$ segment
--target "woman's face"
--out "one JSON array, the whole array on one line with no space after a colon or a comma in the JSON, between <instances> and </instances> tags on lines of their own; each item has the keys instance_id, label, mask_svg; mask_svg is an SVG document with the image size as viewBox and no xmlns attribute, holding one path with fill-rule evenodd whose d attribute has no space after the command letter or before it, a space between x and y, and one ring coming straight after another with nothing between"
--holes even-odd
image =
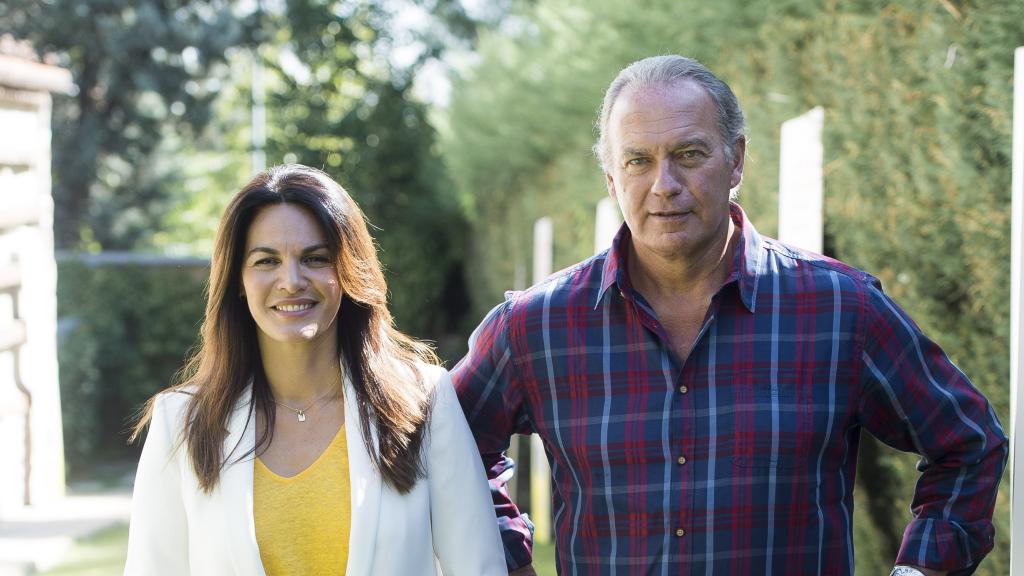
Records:
<instances>
[{"instance_id":1,"label":"woman's face","mask_svg":"<svg viewBox=\"0 0 1024 576\"><path fill-rule=\"evenodd\" d=\"M337 317L343 292L341 288L335 262L319 224L306 209L290 204L275 204L264 208L256 215L248 230L241 277L244 295L250 312L260 332L260 342L301 343L334 337Z\"/></svg>"}]
</instances>

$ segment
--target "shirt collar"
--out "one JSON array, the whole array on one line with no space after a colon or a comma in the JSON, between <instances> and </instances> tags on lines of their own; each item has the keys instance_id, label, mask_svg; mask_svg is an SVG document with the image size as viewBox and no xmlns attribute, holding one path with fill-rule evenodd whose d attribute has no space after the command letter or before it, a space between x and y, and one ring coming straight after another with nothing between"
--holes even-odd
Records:
<instances>
[{"instance_id":1,"label":"shirt collar","mask_svg":"<svg viewBox=\"0 0 1024 576\"><path fill-rule=\"evenodd\" d=\"M730 201L730 215L740 234L732 269L724 285L737 281L741 300L751 313L755 310L757 288L764 261L763 240L738 204ZM608 290L615 284L623 295L631 293L632 289L625 263L631 234L627 224L623 223L616 235L604 261L600 287L594 303L595 310Z\"/></svg>"},{"instance_id":2,"label":"shirt collar","mask_svg":"<svg viewBox=\"0 0 1024 576\"><path fill-rule=\"evenodd\" d=\"M594 303L594 310L598 307L605 294L614 284L618 284L620 293L628 282L625 270L625 254L631 235L627 225L624 221L615 236L603 264L600 288Z\"/></svg>"}]
</instances>

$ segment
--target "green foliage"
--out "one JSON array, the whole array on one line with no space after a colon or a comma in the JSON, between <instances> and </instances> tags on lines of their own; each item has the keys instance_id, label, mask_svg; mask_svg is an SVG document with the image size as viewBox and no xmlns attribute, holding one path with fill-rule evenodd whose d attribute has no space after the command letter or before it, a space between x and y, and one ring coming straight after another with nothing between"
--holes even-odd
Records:
<instances>
[{"instance_id":1,"label":"green foliage","mask_svg":"<svg viewBox=\"0 0 1024 576\"><path fill-rule=\"evenodd\" d=\"M846 2L806 0L697 2L656 0L626 11L614 0L540 0L506 21L500 30L481 36L480 61L457 82L442 146L462 204L473 225L472 294L477 315L494 304L513 283L515 265L528 269L532 220L546 214L555 220L555 267L568 265L590 254L594 205L605 193L603 180L587 150L594 137L592 126L605 88L620 68L641 57L669 52L695 56L731 84L748 116L749 136L741 202L762 233L776 233L780 123L817 105L825 107L825 198L826 252L881 277L886 288L989 397L1002 421L1008 423L1009 173L1013 49L1024 43L1024 3L1014 0L954 2L862 0ZM856 527L858 574L886 573L905 524L915 479L914 459L865 440L858 482ZM978 574L1005 574L1008 569L1008 492L1003 489L996 504L997 545Z\"/></svg>"},{"instance_id":2,"label":"green foliage","mask_svg":"<svg viewBox=\"0 0 1024 576\"><path fill-rule=\"evenodd\" d=\"M246 40L252 23L236 16L229 0L105 0L101 2L15 0L0 4L0 28L34 44L37 51L55 54L59 63L71 69L76 87L74 95L55 98L53 120L55 227L58 248L121 249L145 245L173 190L152 166L154 155L166 130L196 135L209 120L209 105L217 93L217 86L206 83L209 72L223 62L225 50Z\"/></svg>"},{"instance_id":3,"label":"green foliage","mask_svg":"<svg viewBox=\"0 0 1024 576\"><path fill-rule=\"evenodd\" d=\"M188 350L196 341L203 310L203 286L209 270L204 265L86 265L72 260L59 263L58 312L66 327L58 350L67 470L72 477L99 461L131 457L133 450L125 446L132 416L145 400L171 383Z\"/></svg>"},{"instance_id":4,"label":"green foliage","mask_svg":"<svg viewBox=\"0 0 1024 576\"><path fill-rule=\"evenodd\" d=\"M155 155L152 169L166 189L172 190L165 205L156 208L155 213L160 215L156 226L150 233L147 243L155 250L179 256L208 256L212 250L214 236L222 213L235 192L252 177L250 152L251 130L250 87L248 80L252 75L251 51L234 49L227 54L227 68L210 77L206 83L219 86L219 96L211 105L212 120L202 132L190 138L173 130L166 130L159 149Z\"/></svg>"}]
</instances>

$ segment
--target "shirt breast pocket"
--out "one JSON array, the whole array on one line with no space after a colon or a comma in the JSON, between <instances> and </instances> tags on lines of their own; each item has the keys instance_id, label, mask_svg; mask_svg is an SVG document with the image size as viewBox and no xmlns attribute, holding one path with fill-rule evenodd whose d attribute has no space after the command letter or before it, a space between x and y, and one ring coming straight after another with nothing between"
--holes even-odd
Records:
<instances>
[{"instance_id":1,"label":"shirt breast pocket","mask_svg":"<svg viewBox=\"0 0 1024 576\"><path fill-rule=\"evenodd\" d=\"M735 404L732 416L732 433L725 435L732 454L732 461L735 467L755 470L792 469L807 464L813 457L816 435L813 423L813 402L806 402L795 386L765 384L752 387L752 394L747 394Z\"/></svg>"}]
</instances>

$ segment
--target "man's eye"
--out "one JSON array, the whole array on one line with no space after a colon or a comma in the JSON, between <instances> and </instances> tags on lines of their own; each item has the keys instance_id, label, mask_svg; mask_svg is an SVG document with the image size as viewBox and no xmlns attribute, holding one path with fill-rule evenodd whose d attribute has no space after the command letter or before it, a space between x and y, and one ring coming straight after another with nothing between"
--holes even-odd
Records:
<instances>
[{"instance_id":1,"label":"man's eye","mask_svg":"<svg viewBox=\"0 0 1024 576\"><path fill-rule=\"evenodd\" d=\"M648 160L645 158L632 158L626 161L626 166L639 166L645 164Z\"/></svg>"},{"instance_id":2,"label":"man's eye","mask_svg":"<svg viewBox=\"0 0 1024 576\"><path fill-rule=\"evenodd\" d=\"M702 151L693 149L683 151L680 155L683 159L688 160L692 160L704 157L704 153Z\"/></svg>"}]
</instances>

